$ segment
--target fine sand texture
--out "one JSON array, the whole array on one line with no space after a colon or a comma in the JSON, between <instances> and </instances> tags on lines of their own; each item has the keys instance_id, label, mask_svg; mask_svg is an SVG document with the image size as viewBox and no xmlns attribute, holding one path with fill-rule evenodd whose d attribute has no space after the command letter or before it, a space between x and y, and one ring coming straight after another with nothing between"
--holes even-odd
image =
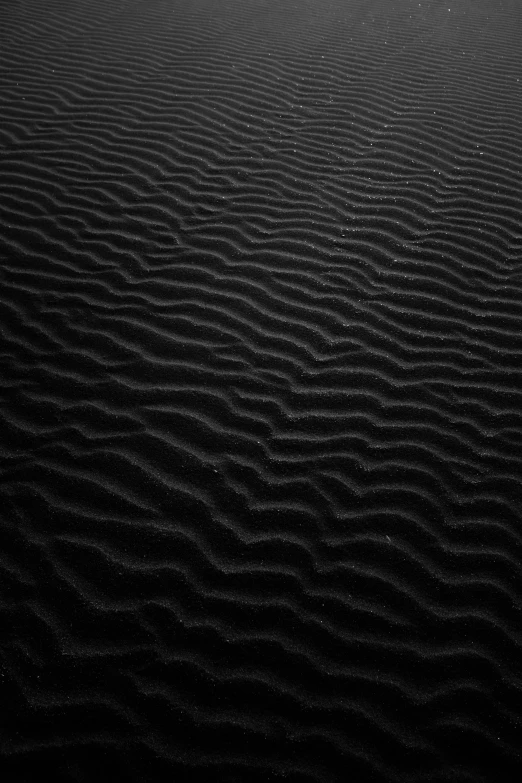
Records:
<instances>
[{"instance_id":1,"label":"fine sand texture","mask_svg":"<svg viewBox=\"0 0 522 783\"><path fill-rule=\"evenodd\" d=\"M505 0L7 0L0 5L0 689L0 780L4 783L278 783L519 783L522 772L522 2Z\"/></svg>"}]
</instances>

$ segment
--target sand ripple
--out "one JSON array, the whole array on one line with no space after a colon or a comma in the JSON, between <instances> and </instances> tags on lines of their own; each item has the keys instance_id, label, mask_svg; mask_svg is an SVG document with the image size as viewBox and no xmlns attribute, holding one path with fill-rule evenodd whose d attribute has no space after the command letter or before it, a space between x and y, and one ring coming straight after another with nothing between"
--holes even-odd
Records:
<instances>
[{"instance_id":1,"label":"sand ripple","mask_svg":"<svg viewBox=\"0 0 522 783\"><path fill-rule=\"evenodd\" d=\"M520 105L522 96L521 9L515 2L294 2L146 0L26 0L0 8L0 217L1 407L0 418L2 623L11 630L1 652L1 682L12 710L2 744L7 782L29 781L37 763L52 780L231 781L516 781L521 776L521 720L522 230Z\"/></svg>"}]
</instances>

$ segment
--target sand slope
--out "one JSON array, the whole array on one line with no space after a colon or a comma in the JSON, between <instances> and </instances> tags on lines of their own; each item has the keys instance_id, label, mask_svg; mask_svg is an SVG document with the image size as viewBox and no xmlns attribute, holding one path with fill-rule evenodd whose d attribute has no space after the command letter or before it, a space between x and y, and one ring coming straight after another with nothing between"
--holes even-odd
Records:
<instances>
[{"instance_id":1,"label":"sand slope","mask_svg":"<svg viewBox=\"0 0 522 783\"><path fill-rule=\"evenodd\" d=\"M516 2L392 2L188 0L19 0L0 8L0 364L0 507L2 607L1 681L9 719L1 741L6 781L30 781L35 767L57 781L396 781L518 781L521 743L522 205L521 185L522 11Z\"/></svg>"}]
</instances>

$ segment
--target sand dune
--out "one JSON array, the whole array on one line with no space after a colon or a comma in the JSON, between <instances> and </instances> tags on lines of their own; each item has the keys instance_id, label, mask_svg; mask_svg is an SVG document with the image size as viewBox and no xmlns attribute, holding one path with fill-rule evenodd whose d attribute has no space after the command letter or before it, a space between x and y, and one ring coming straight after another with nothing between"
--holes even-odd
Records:
<instances>
[{"instance_id":1,"label":"sand dune","mask_svg":"<svg viewBox=\"0 0 522 783\"><path fill-rule=\"evenodd\" d=\"M0 128L1 508L3 607L2 683L10 717L1 743L6 782L31 781L35 766L55 781L398 781L519 781L521 740L522 208L521 181L522 11L516 2L406 2L146 0L22 0L0 8Z\"/></svg>"}]
</instances>

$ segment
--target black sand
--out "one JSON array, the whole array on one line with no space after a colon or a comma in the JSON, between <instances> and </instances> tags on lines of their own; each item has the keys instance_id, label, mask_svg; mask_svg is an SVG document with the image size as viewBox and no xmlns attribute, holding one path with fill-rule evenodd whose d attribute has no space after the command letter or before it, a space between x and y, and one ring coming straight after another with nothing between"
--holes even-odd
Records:
<instances>
[{"instance_id":1,"label":"black sand","mask_svg":"<svg viewBox=\"0 0 522 783\"><path fill-rule=\"evenodd\" d=\"M522 5L512 0L293 0L6 0L0 7L0 523L2 733L0 779L6 783L37 781L371 782L518 781L522 778L522 626L521 622L522 504Z\"/></svg>"}]
</instances>

